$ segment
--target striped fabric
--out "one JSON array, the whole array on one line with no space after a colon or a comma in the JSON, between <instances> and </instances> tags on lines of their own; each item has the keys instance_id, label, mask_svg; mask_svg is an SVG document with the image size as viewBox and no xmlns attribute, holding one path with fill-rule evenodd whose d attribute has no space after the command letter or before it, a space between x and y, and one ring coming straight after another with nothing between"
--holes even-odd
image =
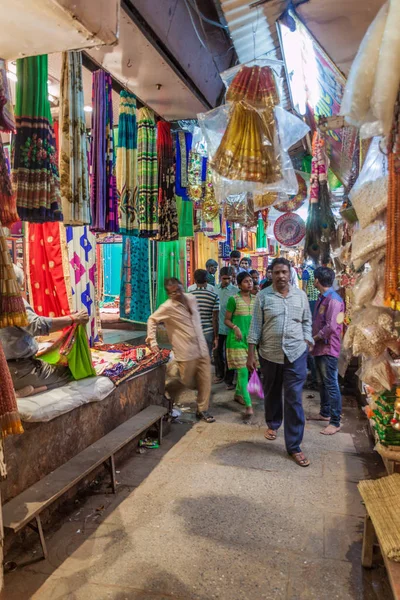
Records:
<instances>
[{"instance_id":1,"label":"striped fabric","mask_svg":"<svg viewBox=\"0 0 400 600\"><path fill-rule=\"evenodd\" d=\"M214 292L206 288L197 288L188 292L195 296L198 303L202 326L203 332L204 334L213 333L213 311L219 311L220 304L218 295Z\"/></svg>"},{"instance_id":2,"label":"striped fabric","mask_svg":"<svg viewBox=\"0 0 400 600\"><path fill-rule=\"evenodd\" d=\"M137 235L139 230L139 226L136 202L137 200L137 137L136 114L136 99L134 95L124 90L120 94L120 106L118 132L117 160L116 167L117 188L119 204L119 224L120 232L126 235Z\"/></svg>"},{"instance_id":3,"label":"striped fabric","mask_svg":"<svg viewBox=\"0 0 400 600\"><path fill-rule=\"evenodd\" d=\"M139 236L142 237L152 238L158 236L158 172L156 138L156 125L153 111L147 108L141 108L138 112L138 186Z\"/></svg>"}]
</instances>

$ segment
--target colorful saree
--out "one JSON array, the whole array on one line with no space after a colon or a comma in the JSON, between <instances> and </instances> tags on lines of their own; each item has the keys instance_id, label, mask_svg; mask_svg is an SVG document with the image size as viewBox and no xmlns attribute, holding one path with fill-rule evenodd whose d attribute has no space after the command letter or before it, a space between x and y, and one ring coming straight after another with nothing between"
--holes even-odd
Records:
<instances>
[{"instance_id":1,"label":"colorful saree","mask_svg":"<svg viewBox=\"0 0 400 600\"><path fill-rule=\"evenodd\" d=\"M158 240L163 241L172 241L178 238L179 234L178 229L178 221L177 206L175 198L175 183L174 160L173 143L171 133L171 124L160 120L157 125L157 147L158 169L158 208L159 230Z\"/></svg>"},{"instance_id":2,"label":"colorful saree","mask_svg":"<svg viewBox=\"0 0 400 600\"><path fill-rule=\"evenodd\" d=\"M158 236L158 168L157 161L156 128L154 114L149 108L141 108L138 112L138 189L139 233L140 237L150 238Z\"/></svg>"},{"instance_id":3,"label":"colorful saree","mask_svg":"<svg viewBox=\"0 0 400 600\"><path fill-rule=\"evenodd\" d=\"M121 318L137 323L146 323L152 311L150 265L150 243L148 239L144 239L131 236L124 236L123 241L122 279L121 283L120 304L120 314Z\"/></svg>"},{"instance_id":4,"label":"colorful saree","mask_svg":"<svg viewBox=\"0 0 400 600\"><path fill-rule=\"evenodd\" d=\"M99 232L119 232L118 217L118 204L114 166L113 117L112 94L112 83L111 76L102 70L98 70L92 74L92 104L93 108L92 117L91 164L91 213L92 219L91 230Z\"/></svg>"},{"instance_id":5,"label":"colorful saree","mask_svg":"<svg viewBox=\"0 0 400 600\"><path fill-rule=\"evenodd\" d=\"M55 140L48 96L48 55L42 55L17 60L16 103L15 107L16 123L16 135L13 141L13 161L12 178L19 217L24 221L40 223L52 221L59 221L63 219L61 207L59 175L56 157Z\"/></svg>"},{"instance_id":6,"label":"colorful saree","mask_svg":"<svg viewBox=\"0 0 400 600\"><path fill-rule=\"evenodd\" d=\"M3 437L14 434L20 434L24 432L20 419L12 380L4 353L2 346L0 345L0 420L0 425L1 433Z\"/></svg>"},{"instance_id":7,"label":"colorful saree","mask_svg":"<svg viewBox=\"0 0 400 600\"><path fill-rule=\"evenodd\" d=\"M88 170L86 124L84 109L84 100L82 76L82 52L63 52L62 63L60 109L60 185L64 223L68 225L81 225L90 223L90 204Z\"/></svg>"},{"instance_id":8,"label":"colorful saree","mask_svg":"<svg viewBox=\"0 0 400 600\"><path fill-rule=\"evenodd\" d=\"M16 279L7 241L0 223L0 328L11 326L23 327L28 324L26 313L20 289Z\"/></svg>"},{"instance_id":9,"label":"colorful saree","mask_svg":"<svg viewBox=\"0 0 400 600\"><path fill-rule=\"evenodd\" d=\"M68 366L73 378L79 380L97 375L93 365L87 337L85 329L83 325L75 324L64 330L53 346L40 355L41 360L51 365Z\"/></svg>"},{"instance_id":10,"label":"colorful saree","mask_svg":"<svg viewBox=\"0 0 400 600\"><path fill-rule=\"evenodd\" d=\"M186 239L179 239L178 241L168 242L161 242L157 243L157 282L156 303L157 309L168 297L164 287L164 282L167 277L176 277L181 281L185 289L187 285L187 274L186 270L187 264Z\"/></svg>"},{"instance_id":11,"label":"colorful saree","mask_svg":"<svg viewBox=\"0 0 400 600\"><path fill-rule=\"evenodd\" d=\"M136 112L136 96L124 90L120 94L120 108L118 130L117 159L116 168L117 187L119 206L119 226L120 232L126 235L138 235L139 231L139 226L136 202L137 202L137 135Z\"/></svg>"}]
</instances>

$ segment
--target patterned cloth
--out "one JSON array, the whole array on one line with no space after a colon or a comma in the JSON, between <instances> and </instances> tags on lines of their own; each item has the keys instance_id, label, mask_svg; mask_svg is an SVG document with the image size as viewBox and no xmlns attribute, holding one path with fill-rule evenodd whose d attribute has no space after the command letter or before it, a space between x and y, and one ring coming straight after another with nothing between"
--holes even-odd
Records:
<instances>
[{"instance_id":1,"label":"patterned cloth","mask_svg":"<svg viewBox=\"0 0 400 600\"><path fill-rule=\"evenodd\" d=\"M113 117L112 94L112 82L110 74L99 70L93 73L92 102L93 109L92 117L91 166L91 201L92 231L103 232L118 232L118 204L114 166Z\"/></svg>"},{"instance_id":2,"label":"patterned cloth","mask_svg":"<svg viewBox=\"0 0 400 600\"><path fill-rule=\"evenodd\" d=\"M0 130L4 132L15 132L16 126L11 92L8 79L7 77L6 64L4 59L0 59Z\"/></svg>"},{"instance_id":3,"label":"patterned cloth","mask_svg":"<svg viewBox=\"0 0 400 600\"><path fill-rule=\"evenodd\" d=\"M86 327L90 347L98 340L99 323L96 308L96 237L87 226L70 227L66 228L66 238L68 253L68 259L70 268L72 295L72 310L74 312L86 309L89 315L89 321Z\"/></svg>"},{"instance_id":4,"label":"patterned cloth","mask_svg":"<svg viewBox=\"0 0 400 600\"><path fill-rule=\"evenodd\" d=\"M230 297L228 301L226 310L232 313L232 323L238 327L242 334L242 340L237 342L234 330L230 328L226 343L226 348L227 360L229 369L240 369L246 367L248 351L248 336L252 318L252 314L255 302L255 297L250 295L250 304L247 304L240 294Z\"/></svg>"},{"instance_id":5,"label":"patterned cloth","mask_svg":"<svg viewBox=\"0 0 400 600\"><path fill-rule=\"evenodd\" d=\"M158 207L159 229L158 239L161 241L173 241L178 239L178 218L174 184L175 180L173 143L171 133L171 124L160 120L157 125L157 147L158 169Z\"/></svg>"},{"instance_id":6,"label":"patterned cloth","mask_svg":"<svg viewBox=\"0 0 400 600\"><path fill-rule=\"evenodd\" d=\"M20 434L24 432L20 419L12 380L1 344L0 345L0 379L1 383L0 390L0 426L3 437L13 434Z\"/></svg>"},{"instance_id":7,"label":"patterned cloth","mask_svg":"<svg viewBox=\"0 0 400 600\"><path fill-rule=\"evenodd\" d=\"M16 197L12 190L12 186L6 158L3 145L0 138L0 222L6 227L10 227L19 221L19 218L16 207Z\"/></svg>"},{"instance_id":8,"label":"patterned cloth","mask_svg":"<svg viewBox=\"0 0 400 600\"><path fill-rule=\"evenodd\" d=\"M120 301L120 317L136 323L146 323L152 311L151 300L151 287L149 251L149 240L130 236L124 236L123 241L123 248L122 275Z\"/></svg>"},{"instance_id":9,"label":"patterned cloth","mask_svg":"<svg viewBox=\"0 0 400 600\"><path fill-rule=\"evenodd\" d=\"M31 304L39 316L59 317L70 314L71 302L71 296L70 277L67 254L65 250L65 227L57 223L45 223L43 224L30 224L26 231L26 257L28 277L29 296Z\"/></svg>"},{"instance_id":10,"label":"patterned cloth","mask_svg":"<svg viewBox=\"0 0 400 600\"><path fill-rule=\"evenodd\" d=\"M140 237L150 238L158 236L158 168L157 161L156 128L154 114L149 108L141 108L138 112L138 199L139 221L139 233Z\"/></svg>"},{"instance_id":11,"label":"patterned cloth","mask_svg":"<svg viewBox=\"0 0 400 600\"><path fill-rule=\"evenodd\" d=\"M60 90L61 94L60 101L60 129L61 137L59 145L60 149L60 186L63 212L65 224L74 225L90 224L90 205L87 148L86 125L82 76L82 52L63 52Z\"/></svg>"},{"instance_id":12,"label":"patterned cloth","mask_svg":"<svg viewBox=\"0 0 400 600\"><path fill-rule=\"evenodd\" d=\"M176 132L176 178L175 185L176 195L180 197L185 201L189 200L187 188L188 188L188 167L189 155L192 145L192 141L193 137L191 133L182 131Z\"/></svg>"},{"instance_id":13,"label":"patterned cloth","mask_svg":"<svg viewBox=\"0 0 400 600\"><path fill-rule=\"evenodd\" d=\"M219 302L219 296L215 292L213 287L213 291L211 291L206 288L200 288L196 286L190 293L195 296L200 314L203 332L205 335L213 332L213 312L218 311L220 307Z\"/></svg>"},{"instance_id":14,"label":"patterned cloth","mask_svg":"<svg viewBox=\"0 0 400 600\"><path fill-rule=\"evenodd\" d=\"M16 135L13 141L13 163L12 178L14 191L17 199L17 209L21 220L39 223L62 220L59 176L56 155L56 147L48 94L48 55L42 55L25 58L17 60L16 102L15 110L16 120Z\"/></svg>"},{"instance_id":15,"label":"patterned cloth","mask_svg":"<svg viewBox=\"0 0 400 600\"><path fill-rule=\"evenodd\" d=\"M306 293L309 301L317 301L319 297L319 291L315 288L314 283L314 278L315 266L309 264L303 271L302 276L302 280L307 282Z\"/></svg>"},{"instance_id":16,"label":"patterned cloth","mask_svg":"<svg viewBox=\"0 0 400 600\"><path fill-rule=\"evenodd\" d=\"M13 326L24 327L27 323L27 317L20 289L16 279L6 238L0 223L0 328L4 327Z\"/></svg>"},{"instance_id":17,"label":"patterned cloth","mask_svg":"<svg viewBox=\"0 0 400 600\"><path fill-rule=\"evenodd\" d=\"M116 168L117 186L119 205L119 226L120 232L126 235L137 235L139 231L139 225L137 209L137 136L136 109L136 96L124 90L120 94L120 106L118 132L117 159Z\"/></svg>"},{"instance_id":18,"label":"patterned cloth","mask_svg":"<svg viewBox=\"0 0 400 600\"><path fill-rule=\"evenodd\" d=\"M259 345L259 353L261 357L273 363L284 364L285 355L291 364L298 359L307 349L306 340L313 345L312 330L312 318L307 298L304 292L294 287L290 287L290 291L286 297L276 291L272 285L256 294L252 320L248 338L248 343Z\"/></svg>"}]
</instances>

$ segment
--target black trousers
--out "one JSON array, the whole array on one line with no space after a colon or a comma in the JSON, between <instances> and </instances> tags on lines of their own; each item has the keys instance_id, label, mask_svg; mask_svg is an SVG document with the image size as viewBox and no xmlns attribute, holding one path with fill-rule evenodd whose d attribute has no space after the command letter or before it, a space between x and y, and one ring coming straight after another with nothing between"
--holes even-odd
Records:
<instances>
[{"instance_id":1,"label":"black trousers","mask_svg":"<svg viewBox=\"0 0 400 600\"><path fill-rule=\"evenodd\" d=\"M226 359L226 343L227 335L219 334L218 339L218 346L214 353L214 357L216 377L223 379L227 385L232 385L234 377L234 370L229 370Z\"/></svg>"}]
</instances>

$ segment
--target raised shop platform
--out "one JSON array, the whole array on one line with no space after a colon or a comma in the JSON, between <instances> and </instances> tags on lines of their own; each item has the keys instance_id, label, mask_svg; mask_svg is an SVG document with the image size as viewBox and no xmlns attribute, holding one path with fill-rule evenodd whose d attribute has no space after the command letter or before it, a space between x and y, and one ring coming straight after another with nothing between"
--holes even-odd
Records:
<instances>
[{"instance_id":1,"label":"raised shop platform","mask_svg":"<svg viewBox=\"0 0 400 600\"><path fill-rule=\"evenodd\" d=\"M1 494L3 503L16 496L98 440L145 408L151 405L167 405L164 396L166 365L161 365L134 378L122 383L111 392L105 399L80 406L47 422L23 422L25 433L19 436L11 436L5 439L5 455L8 473L7 479L1 483Z\"/></svg>"}]
</instances>

